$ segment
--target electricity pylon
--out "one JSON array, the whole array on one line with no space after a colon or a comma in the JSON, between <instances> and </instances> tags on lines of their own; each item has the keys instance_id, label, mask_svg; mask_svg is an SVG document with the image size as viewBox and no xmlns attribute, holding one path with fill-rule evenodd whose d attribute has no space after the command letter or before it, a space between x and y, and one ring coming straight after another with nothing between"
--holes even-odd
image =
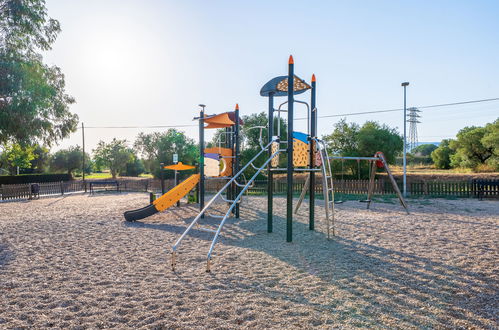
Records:
<instances>
[{"instance_id":1,"label":"electricity pylon","mask_svg":"<svg viewBox=\"0 0 499 330\"><path fill-rule=\"evenodd\" d=\"M418 146L418 142L417 123L420 123L419 118L422 118L419 114L421 111L414 107L412 107L407 109L409 112L407 116L407 122L410 123L409 131L408 144L408 151L410 152L415 148Z\"/></svg>"}]
</instances>

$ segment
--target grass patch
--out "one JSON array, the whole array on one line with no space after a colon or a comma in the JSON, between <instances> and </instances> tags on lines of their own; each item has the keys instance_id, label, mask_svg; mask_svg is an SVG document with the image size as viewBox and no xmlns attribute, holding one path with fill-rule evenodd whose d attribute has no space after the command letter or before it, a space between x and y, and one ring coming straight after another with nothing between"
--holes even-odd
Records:
<instances>
[{"instance_id":1,"label":"grass patch","mask_svg":"<svg viewBox=\"0 0 499 330\"><path fill-rule=\"evenodd\" d=\"M107 172L104 172L100 173L94 173L86 175L85 174L85 179L103 179L112 178L112 177L111 173Z\"/></svg>"},{"instance_id":2,"label":"grass patch","mask_svg":"<svg viewBox=\"0 0 499 330\"><path fill-rule=\"evenodd\" d=\"M103 172L99 173L86 174L84 179L108 179L112 178L112 176L110 172ZM141 174L137 177L142 178L153 178L153 175L151 174L147 174L143 173L145 174ZM75 176L75 177L82 178L82 177L80 174L79 176Z\"/></svg>"}]
</instances>

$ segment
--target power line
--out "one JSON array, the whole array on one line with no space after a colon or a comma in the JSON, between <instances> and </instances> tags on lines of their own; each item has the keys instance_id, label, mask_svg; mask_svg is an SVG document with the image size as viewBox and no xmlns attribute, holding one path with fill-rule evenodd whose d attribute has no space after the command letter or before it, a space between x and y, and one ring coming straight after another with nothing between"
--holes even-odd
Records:
<instances>
[{"instance_id":1,"label":"power line","mask_svg":"<svg viewBox=\"0 0 499 330\"><path fill-rule=\"evenodd\" d=\"M198 125L156 125L154 126L85 126L85 129L135 129L152 128L156 129L157 128L163 128L192 127L198 127ZM79 130L82 127L78 127Z\"/></svg>"},{"instance_id":2,"label":"power line","mask_svg":"<svg viewBox=\"0 0 499 330\"><path fill-rule=\"evenodd\" d=\"M199 125L193 124L189 125L164 125L142 126L87 126L84 128L93 129L143 129L150 128L148 129L171 128L197 127ZM420 106L416 108L423 109L433 108L469 104L487 102L495 101L499 101L499 97L497 98L492 98L475 100L440 104ZM383 113L403 111L403 108L394 108L396 109L375 110L371 111L347 113L331 115L318 116L318 118L347 117L345 116L361 115L379 113ZM295 120L305 120L308 118L304 117L302 118L295 118ZM79 126L77 129L81 129Z\"/></svg>"},{"instance_id":3,"label":"power line","mask_svg":"<svg viewBox=\"0 0 499 330\"><path fill-rule=\"evenodd\" d=\"M499 101L499 98L489 98L485 99L466 101L459 102L440 104L420 106L416 107L420 109L431 108L442 107L460 105L476 103L488 102L495 101ZM357 115L371 114L376 113L382 113L402 111L405 109L401 108L395 108L397 109L378 110L361 112L349 113L340 114L332 115L318 116L318 118L344 117L348 116ZM308 118L295 118L295 120L303 120Z\"/></svg>"},{"instance_id":4,"label":"power line","mask_svg":"<svg viewBox=\"0 0 499 330\"><path fill-rule=\"evenodd\" d=\"M441 107L457 105L467 104L485 102L494 101L498 101L499 99L499 98L492 98L488 99L485 99L468 101L451 103L441 104L434 105L422 106L416 107L420 109L424 108L428 108Z\"/></svg>"}]
</instances>

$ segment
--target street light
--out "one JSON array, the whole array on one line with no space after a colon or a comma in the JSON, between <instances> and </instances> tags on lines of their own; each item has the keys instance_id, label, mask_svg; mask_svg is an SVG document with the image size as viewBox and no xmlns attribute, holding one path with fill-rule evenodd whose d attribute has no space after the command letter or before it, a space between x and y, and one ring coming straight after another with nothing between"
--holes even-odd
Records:
<instances>
[{"instance_id":1,"label":"street light","mask_svg":"<svg viewBox=\"0 0 499 330\"><path fill-rule=\"evenodd\" d=\"M406 173L406 88L409 84L409 82L404 82L400 85L404 88L404 116L404 125L403 146L403 197L407 197Z\"/></svg>"}]
</instances>

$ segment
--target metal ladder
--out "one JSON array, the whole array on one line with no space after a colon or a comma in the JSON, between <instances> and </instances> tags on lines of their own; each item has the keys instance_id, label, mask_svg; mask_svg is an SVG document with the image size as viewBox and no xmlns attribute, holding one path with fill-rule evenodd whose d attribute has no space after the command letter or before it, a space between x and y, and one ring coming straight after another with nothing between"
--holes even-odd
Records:
<instances>
[{"instance_id":1,"label":"metal ladder","mask_svg":"<svg viewBox=\"0 0 499 330\"><path fill-rule=\"evenodd\" d=\"M332 228L332 235L335 236L335 221L334 196L333 179L332 170L326 144L323 140L318 139L314 139L318 144L318 149L321 161L322 179L323 193L325 202L326 216L327 232L327 236L329 240L330 237L330 231Z\"/></svg>"},{"instance_id":2,"label":"metal ladder","mask_svg":"<svg viewBox=\"0 0 499 330\"><path fill-rule=\"evenodd\" d=\"M236 179L243 177L243 173L264 151L265 153L274 141L274 139L255 156L230 180L207 202L205 206L185 230L176 242L172 247L171 258L171 262L172 270L175 270L176 262L176 254L181 242L191 230L194 226L198 226L199 221L206 212L214 203L218 197L221 197L223 201L230 203L229 207L224 216L214 215L209 216L222 219L221 220L216 230L209 228L200 227L199 230L215 234L214 235L207 256L207 264L206 271L210 273L210 263L215 245L218 241L221 231L226 221L229 217L237 203L239 203L244 193L249 189L260 172L264 170L270 161L283 150L278 150L271 155L257 170L255 174L244 184L239 183ZM234 200L227 200L222 196L223 192L233 183L242 188L241 190Z\"/></svg>"}]
</instances>

